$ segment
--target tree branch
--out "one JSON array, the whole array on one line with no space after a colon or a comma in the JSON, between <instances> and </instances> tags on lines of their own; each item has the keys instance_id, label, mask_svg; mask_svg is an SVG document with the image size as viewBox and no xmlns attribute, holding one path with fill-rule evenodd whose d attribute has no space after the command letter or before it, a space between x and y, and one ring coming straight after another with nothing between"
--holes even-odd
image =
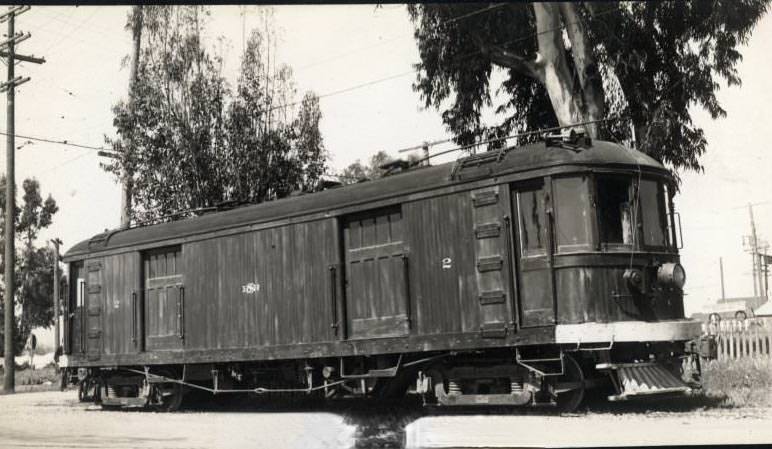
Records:
<instances>
[{"instance_id":1,"label":"tree branch","mask_svg":"<svg viewBox=\"0 0 772 449\"><path fill-rule=\"evenodd\" d=\"M540 67L540 58L537 56L536 60L530 61L522 57L495 45L486 44L478 35L472 35L471 37L480 49L481 53L490 59L492 63L507 68L514 70L526 76L538 79L542 79Z\"/></svg>"},{"instance_id":2,"label":"tree branch","mask_svg":"<svg viewBox=\"0 0 772 449\"><path fill-rule=\"evenodd\" d=\"M579 85L576 93L581 96L589 120L597 120L604 117L604 94L601 83L601 79L592 50L583 19L574 3L564 2L559 4L559 7L568 36L571 43L571 53L578 77Z\"/></svg>"}]
</instances>

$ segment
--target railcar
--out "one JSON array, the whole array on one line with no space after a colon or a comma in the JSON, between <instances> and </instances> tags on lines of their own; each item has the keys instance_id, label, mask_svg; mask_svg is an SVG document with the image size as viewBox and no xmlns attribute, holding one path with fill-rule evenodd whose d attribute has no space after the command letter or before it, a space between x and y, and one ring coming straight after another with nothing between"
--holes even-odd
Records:
<instances>
[{"instance_id":1,"label":"railcar","mask_svg":"<svg viewBox=\"0 0 772 449\"><path fill-rule=\"evenodd\" d=\"M295 393L330 399L354 396L388 398L413 393L438 406L503 405L577 407L587 392L617 400L684 394L699 388L698 322L685 319L683 305L684 268L679 264L680 224L673 200L676 187L669 171L651 157L618 144L562 134L537 143L476 154L446 164L417 167L375 180L160 224L108 231L75 245L65 255L69 276L62 365L80 385L81 397L110 406L145 406L174 411L189 390L263 395Z\"/></svg>"}]
</instances>

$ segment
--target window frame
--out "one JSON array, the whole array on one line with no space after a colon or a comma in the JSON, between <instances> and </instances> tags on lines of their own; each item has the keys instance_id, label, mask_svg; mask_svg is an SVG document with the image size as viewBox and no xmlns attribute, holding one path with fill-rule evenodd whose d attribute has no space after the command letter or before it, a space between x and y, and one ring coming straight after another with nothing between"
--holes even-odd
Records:
<instances>
[{"instance_id":1,"label":"window frame","mask_svg":"<svg viewBox=\"0 0 772 449\"><path fill-rule=\"evenodd\" d=\"M554 253L558 255L582 253L592 252L597 246L596 240L598 239L597 227L597 223L593 218L596 213L595 196L596 198L595 177L589 172L577 172L558 176L552 177L553 229L553 238ZM557 186L560 181L565 179L582 180L584 183L584 189L587 199L585 206L586 214L584 217L584 229L586 236L586 241L583 243L567 245L560 245L560 215L564 212ZM574 199L581 198L578 194Z\"/></svg>"},{"instance_id":2,"label":"window frame","mask_svg":"<svg viewBox=\"0 0 772 449\"><path fill-rule=\"evenodd\" d=\"M632 223L632 243L616 242L603 242L603 236L604 228L608 222L602 218L601 213L602 209L600 205L601 190L599 184L600 178L623 178L629 180L628 194L628 198L634 198L637 187L637 178L634 174L625 172L604 172L602 173L596 173L593 177L593 187L595 194L593 201L595 211L594 215L597 229L596 237L597 239L596 248L602 252L627 252L639 250L641 247L641 239L640 230L637 224L640 217L639 211L635 210L634 217L636 220Z\"/></svg>"},{"instance_id":3,"label":"window frame","mask_svg":"<svg viewBox=\"0 0 772 449\"><path fill-rule=\"evenodd\" d=\"M547 181L545 178L539 178L517 186L515 191L518 221L517 226L518 233L517 237L520 257L525 259L547 257L553 252L551 230L549 225L550 215L548 212ZM543 233L543 246L537 250L528 250L523 239L523 231L521 194L525 192L540 192L541 198L541 215L545 221L542 225Z\"/></svg>"},{"instance_id":4,"label":"window frame","mask_svg":"<svg viewBox=\"0 0 772 449\"><path fill-rule=\"evenodd\" d=\"M638 203L638 212L640 219L638 224L640 236L640 248L646 250L672 250L675 245L670 224L673 214L670 200L666 197L669 195L669 187L666 191L667 182L664 178L649 176L645 176L635 180L637 182L640 195L641 184L645 181L655 183L656 191L657 208L659 208L661 232L666 241L663 245L647 243L646 239L647 235L646 228L646 223L644 219L643 200L641 194Z\"/></svg>"}]
</instances>

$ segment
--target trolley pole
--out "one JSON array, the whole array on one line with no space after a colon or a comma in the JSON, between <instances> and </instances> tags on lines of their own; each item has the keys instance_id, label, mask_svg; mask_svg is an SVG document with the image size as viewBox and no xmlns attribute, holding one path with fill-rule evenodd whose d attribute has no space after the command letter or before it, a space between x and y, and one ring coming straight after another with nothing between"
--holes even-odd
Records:
<instances>
[{"instance_id":1,"label":"trolley pole","mask_svg":"<svg viewBox=\"0 0 772 449\"><path fill-rule=\"evenodd\" d=\"M15 34L15 17L29 10L30 6L13 6L0 16L0 23L8 21L7 41L0 43L0 57L6 58L7 72L7 81L0 86L0 92L6 92L7 98L7 145L6 149L7 169L5 192L6 196L5 225L5 261L4 279L5 283L4 312L4 379L3 388L5 393L15 393L14 311L15 283L15 225L14 221L15 197L15 88L31 79L28 77L24 78L15 76L15 61L33 62L39 64L45 62L43 58L15 54L15 46L30 37L30 33L22 34Z\"/></svg>"},{"instance_id":2,"label":"trolley pole","mask_svg":"<svg viewBox=\"0 0 772 449\"><path fill-rule=\"evenodd\" d=\"M59 261L60 257L59 250L62 241L58 238L51 240L54 247L53 281L54 309L55 330L54 341L54 353L57 354L60 347L60 293L59 289L60 285L59 278L60 278L59 271Z\"/></svg>"}]
</instances>

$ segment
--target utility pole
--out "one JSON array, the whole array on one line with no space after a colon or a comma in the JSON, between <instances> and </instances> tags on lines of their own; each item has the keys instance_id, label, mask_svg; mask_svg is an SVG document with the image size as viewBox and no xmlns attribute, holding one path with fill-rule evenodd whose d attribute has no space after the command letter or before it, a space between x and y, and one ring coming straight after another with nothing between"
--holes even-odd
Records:
<instances>
[{"instance_id":1,"label":"utility pole","mask_svg":"<svg viewBox=\"0 0 772 449\"><path fill-rule=\"evenodd\" d=\"M15 263L15 226L13 212L15 208L15 104L15 88L20 85L30 80L30 78L16 77L14 72L16 60L38 64L45 63L44 59L31 56L19 55L15 54L15 45L29 38L31 33L21 34L15 34L15 17L29 10L30 6L13 6L0 16L0 23L8 21L7 41L0 43L0 57L6 57L7 73L7 81L0 86L0 92L7 92L7 146L6 150L7 162L5 225L5 271L4 275L5 287L4 334L4 393L11 393L15 392L15 355L13 342L14 338L14 307L15 285L14 273Z\"/></svg>"},{"instance_id":2,"label":"utility pole","mask_svg":"<svg viewBox=\"0 0 772 449\"><path fill-rule=\"evenodd\" d=\"M719 258L720 272L721 292L721 297L722 303L725 299L725 290L724 277L723 262L721 257Z\"/></svg>"},{"instance_id":3,"label":"utility pole","mask_svg":"<svg viewBox=\"0 0 772 449\"><path fill-rule=\"evenodd\" d=\"M759 276L758 269L758 243L752 206L749 202L749 210L751 226L751 245L753 280L754 286L753 284L754 297L758 297L758 280Z\"/></svg>"},{"instance_id":4,"label":"utility pole","mask_svg":"<svg viewBox=\"0 0 772 449\"><path fill-rule=\"evenodd\" d=\"M765 275L762 270L762 266L765 260L763 255L770 246L766 241L759 239L756 229L752 206L752 204L748 203L751 227L751 234L744 237L744 244L746 251L750 253L752 257L752 271L753 277L754 307L758 307L763 301L766 296Z\"/></svg>"},{"instance_id":5,"label":"utility pole","mask_svg":"<svg viewBox=\"0 0 772 449\"><path fill-rule=\"evenodd\" d=\"M768 279L769 281L769 269L770 271L769 265L772 260L772 256L766 254L762 254L760 259L763 263L763 270L762 270L764 278L763 285L763 290L764 302L768 301L769 284Z\"/></svg>"},{"instance_id":6,"label":"utility pole","mask_svg":"<svg viewBox=\"0 0 772 449\"><path fill-rule=\"evenodd\" d=\"M143 25L143 5L135 5L132 11L132 34L133 50L129 90L129 100L132 104L138 75L139 63L141 52L141 37ZM121 209L121 228L127 229L130 225L133 190L133 172L125 165L126 158L124 154L123 162ZM129 134L129 151L134 150L134 143L133 134Z\"/></svg>"},{"instance_id":7,"label":"utility pole","mask_svg":"<svg viewBox=\"0 0 772 449\"><path fill-rule=\"evenodd\" d=\"M59 289L60 285L59 278L59 267L60 255L59 251L62 241L58 238L50 240L54 247L53 284L54 306L55 333L54 340L54 353L57 354L60 346L60 326L59 322L60 320L59 316L60 308L60 293Z\"/></svg>"}]
</instances>

